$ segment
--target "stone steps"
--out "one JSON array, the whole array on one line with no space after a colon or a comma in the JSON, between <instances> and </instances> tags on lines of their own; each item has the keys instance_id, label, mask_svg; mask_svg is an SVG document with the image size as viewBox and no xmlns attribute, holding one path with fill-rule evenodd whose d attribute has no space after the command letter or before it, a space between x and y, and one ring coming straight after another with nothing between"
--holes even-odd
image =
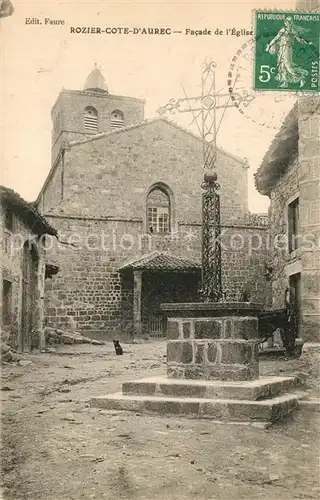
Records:
<instances>
[{"instance_id":1,"label":"stone steps","mask_svg":"<svg viewBox=\"0 0 320 500\"><path fill-rule=\"evenodd\" d=\"M121 410L145 413L156 413L162 415L175 415L229 422L273 422L286 416L298 407L298 402L302 395L292 393L295 386L295 377L262 377L256 380L242 381L198 380L174 379L158 376L123 383L121 393L92 398L90 406L113 410Z\"/></svg>"},{"instance_id":2,"label":"stone steps","mask_svg":"<svg viewBox=\"0 0 320 500\"><path fill-rule=\"evenodd\" d=\"M290 393L259 401L250 400L206 398L202 397L178 397L143 395L125 395L121 393L92 398L90 402L91 406L111 410L120 410L147 413L155 413L159 415L166 415L185 416L191 418L209 419L230 422L274 422L284 417L289 414L298 407L299 396Z\"/></svg>"},{"instance_id":3,"label":"stone steps","mask_svg":"<svg viewBox=\"0 0 320 500\"><path fill-rule=\"evenodd\" d=\"M125 395L175 397L184 397L207 398L257 401L271 398L289 391L293 389L295 384L295 377L262 377L256 380L244 381L195 380L181 379L173 379L157 376L134 381L124 382L122 386L122 394Z\"/></svg>"},{"instance_id":4,"label":"stone steps","mask_svg":"<svg viewBox=\"0 0 320 500\"><path fill-rule=\"evenodd\" d=\"M299 401L299 407L301 410L312 411L320 412L320 398L314 398L304 399L304 398Z\"/></svg>"}]
</instances>

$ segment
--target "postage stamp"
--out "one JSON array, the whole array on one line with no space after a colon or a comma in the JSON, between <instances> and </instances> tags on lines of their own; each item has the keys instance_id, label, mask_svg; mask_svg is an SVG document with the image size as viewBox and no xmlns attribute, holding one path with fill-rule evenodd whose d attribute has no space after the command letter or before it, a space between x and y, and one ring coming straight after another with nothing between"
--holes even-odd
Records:
<instances>
[{"instance_id":1,"label":"postage stamp","mask_svg":"<svg viewBox=\"0 0 320 500\"><path fill-rule=\"evenodd\" d=\"M227 84L231 102L241 114L254 123L262 127L277 130L287 114L289 110L295 103L298 96L306 94L300 91L291 91L283 92L283 88L278 91L270 92L258 90L254 90L252 85L253 77L253 66L255 43L253 38L242 44L232 58L230 62L227 78ZM269 43L264 39L264 44Z\"/></svg>"},{"instance_id":2,"label":"postage stamp","mask_svg":"<svg viewBox=\"0 0 320 500\"><path fill-rule=\"evenodd\" d=\"M310 92L319 92L320 88L319 65L319 56L320 34L319 30L320 12L274 12L254 11L255 28L254 77L253 86L254 90L273 91L280 91L284 90Z\"/></svg>"}]
</instances>

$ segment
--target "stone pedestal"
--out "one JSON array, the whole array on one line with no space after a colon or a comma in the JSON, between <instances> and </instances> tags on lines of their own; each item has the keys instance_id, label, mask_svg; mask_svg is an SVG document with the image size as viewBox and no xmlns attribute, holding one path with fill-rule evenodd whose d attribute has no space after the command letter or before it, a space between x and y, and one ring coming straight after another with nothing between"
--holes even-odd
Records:
<instances>
[{"instance_id":1,"label":"stone pedestal","mask_svg":"<svg viewBox=\"0 0 320 500\"><path fill-rule=\"evenodd\" d=\"M258 346L258 316L260 304L238 303L191 303L187 304L166 304L161 307L167 315L168 322L167 339L167 376L150 378L123 383L121 393L92 398L91 406L113 410L120 410L181 416L221 421L270 423L284 417L298 407L299 396L293 393L295 382L293 377L259 377Z\"/></svg>"},{"instance_id":2,"label":"stone pedestal","mask_svg":"<svg viewBox=\"0 0 320 500\"><path fill-rule=\"evenodd\" d=\"M258 314L262 307L260 304L236 303L201 303L179 304L163 304L162 309L167 315L167 377L174 378L217 380L250 380L259 378L258 337Z\"/></svg>"}]
</instances>

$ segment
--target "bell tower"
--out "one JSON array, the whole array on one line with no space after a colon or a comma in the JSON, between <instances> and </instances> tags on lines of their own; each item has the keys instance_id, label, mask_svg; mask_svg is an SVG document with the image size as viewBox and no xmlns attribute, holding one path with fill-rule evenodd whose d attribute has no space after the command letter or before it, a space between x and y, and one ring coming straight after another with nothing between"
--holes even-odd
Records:
<instances>
[{"instance_id":1,"label":"bell tower","mask_svg":"<svg viewBox=\"0 0 320 500\"><path fill-rule=\"evenodd\" d=\"M67 145L71 141L86 139L94 135L113 131L140 122L144 120L144 100L135 98L110 94L104 77L101 71L96 64L86 79L82 90L69 90L63 89L60 93L52 109L52 165L58 160L60 153Z\"/></svg>"}]
</instances>

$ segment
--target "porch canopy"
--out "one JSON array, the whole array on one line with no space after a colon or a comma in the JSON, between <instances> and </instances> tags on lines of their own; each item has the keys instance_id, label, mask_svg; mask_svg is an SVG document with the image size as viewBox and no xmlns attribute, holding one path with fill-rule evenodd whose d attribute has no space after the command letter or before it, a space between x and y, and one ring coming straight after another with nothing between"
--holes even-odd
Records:
<instances>
[{"instance_id":1,"label":"porch canopy","mask_svg":"<svg viewBox=\"0 0 320 500\"><path fill-rule=\"evenodd\" d=\"M192 274L201 272L201 264L195 261L176 256L166 252L160 252L156 251L138 258L138 259L125 264L119 268L119 272L133 272L133 320L134 330L137 335L141 335L142 331L142 277L143 273L154 274L165 273L169 274L185 273Z\"/></svg>"}]
</instances>

